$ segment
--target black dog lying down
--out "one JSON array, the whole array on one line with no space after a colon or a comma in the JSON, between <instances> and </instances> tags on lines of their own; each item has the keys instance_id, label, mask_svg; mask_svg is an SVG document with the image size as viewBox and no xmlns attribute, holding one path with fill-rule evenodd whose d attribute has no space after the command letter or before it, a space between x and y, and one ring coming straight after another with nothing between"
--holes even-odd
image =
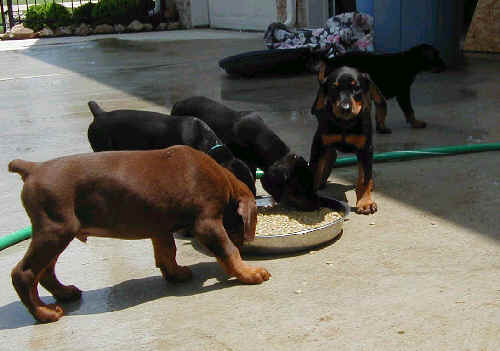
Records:
<instances>
[{"instance_id":1,"label":"black dog lying down","mask_svg":"<svg viewBox=\"0 0 500 351\"><path fill-rule=\"evenodd\" d=\"M171 111L172 116L195 116L206 122L231 150L235 156L246 162L254 173L257 167L264 171L264 175L261 180L262 186L276 201L287 203L299 209L306 210L316 210L319 206L319 199L313 189L313 177L309 166L304 158L290 152L289 147L268 127L257 113L251 112L241 112L235 111L217 102L205 97L192 97L175 103Z\"/></svg>"},{"instance_id":2,"label":"black dog lying down","mask_svg":"<svg viewBox=\"0 0 500 351\"><path fill-rule=\"evenodd\" d=\"M356 213L369 214L377 211L377 206L371 197L371 191L373 187L373 176L372 172L373 154L371 110L372 100L375 104L377 120L385 120L386 108L386 101L368 75L350 67L342 67L326 74L326 64L322 61L318 78L320 85L317 97L310 112L318 118L318 125L311 148L310 163L314 173L314 189L320 188L325 184L337 157L337 150L355 153L357 157L359 174L356 189L357 200L356 205Z\"/></svg>"},{"instance_id":3,"label":"black dog lying down","mask_svg":"<svg viewBox=\"0 0 500 351\"><path fill-rule=\"evenodd\" d=\"M206 123L196 117L176 117L154 112L133 110L118 110L106 112L101 109L96 102L90 100L88 104L94 118L88 129L88 137L90 145L95 152L102 151L137 150L146 150L161 149L175 145L187 145L204 152L216 160L219 164L228 169L251 190L254 195L256 194L255 181L254 175L245 163L235 157L228 147L223 143Z\"/></svg>"},{"instance_id":4,"label":"black dog lying down","mask_svg":"<svg viewBox=\"0 0 500 351\"><path fill-rule=\"evenodd\" d=\"M443 71L446 67L444 62L440 56L438 50L432 46L427 44L422 44L403 52L392 54L378 54L362 52L353 52L338 56L328 60L326 76L330 72L342 66L347 66L355 68L364 73L368 73L373 81L378 87L386 99L396 97L399 105L403 111L407 121L414 128L422 128L426 127L426 123L415 118L415 114L411 104L410 89L411 85L414 81L417 74L423 71L431 71L437 73ZM384 120L377 120L376 130L380 133L391 133L390 129L385 127Z\"/></svg>"}]
</instances>

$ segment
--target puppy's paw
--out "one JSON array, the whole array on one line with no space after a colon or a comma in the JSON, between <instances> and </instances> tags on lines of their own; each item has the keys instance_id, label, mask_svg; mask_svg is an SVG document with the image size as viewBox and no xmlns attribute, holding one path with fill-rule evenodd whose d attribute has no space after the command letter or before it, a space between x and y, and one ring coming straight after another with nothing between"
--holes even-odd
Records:
<instances>
[{"instance_id":1,"label":"puppy's paw","mask_svg":"<svg viewBox=\"0 0 500 351\"><path fill-rule=\"evenodd\" d=\"M392 129L389 128L384 126L378 126L377 124L376 129L377 133L382 134L390 134L392 133Z\"/></svg>"},{"instance_id":2,"label":"puppy's paw","mask_svg":"<svg viewBox=\"0 0 500 351\"><path fill-rule=\"evenodd\" d=\"M425 128L427 124L426 123L426 122L418 120L413 120L415 121L410 122L413 129L414 128L418 129Z\"/></svg>"},{"instance_id":3,"label":"puppy's paw","mask_svg":"<svg viewBox=\"0 0 500 351\"><path fill-rule=\"evenodd\" d=\"M259 267L254 268L252 267L247 267L243 273L237 277L240 281L246 284L259 284L263 282L268 280L272 276L271 275L265 268Z\"/></svg>"},{"instance_id":4,"label":"puppy's paw","mask_svg":"<svg viewBox=\"0 0 500 351\"><path fill-rule=\"evenodd\" d=\"M164 279L170 282L179 283L187 281L191 279L192 277L192 272L190 268L188 267L182 266L178 266L176 270L172 272L167 272L166 268L160 267Z\"/></svg>"},{"instance_id":5,"label":"puppy's paw","mask_svg":"<svg viewBox=\"0 0 500 351\"><path fill-rule=\"evenodd\" d=\"M53 294L56 299L60 301L67 302L74 301L80 299L82 293L80 289L73 285L69 285L71 286L65 286Z\"/></svg>"},{"instance_id":6,"label":"puppy's paw","mask_svg":"<svg viewBox=\"0 0 500 351\"><path fill-rule=\"evenodd\" d=\"M54 322L56 321L63 316L64 312L61 306L60 306L56 304L48 304L50 305L40 306L36 307L34 311L33 312L33 316L40 322L45 323Z\"/></svg>"},{"instance_id":7,"label":"puppy's paw","mask_svg":"<svg viewBox=\"0 0 500 351\"><path fill-rule=\"evenodd\" d=\"M375 213L377 210L377 206L375 202L371 201L361 201L357 203L355 212L359 214L364 214L366 215Z\"/></svg>"}]
</instances>

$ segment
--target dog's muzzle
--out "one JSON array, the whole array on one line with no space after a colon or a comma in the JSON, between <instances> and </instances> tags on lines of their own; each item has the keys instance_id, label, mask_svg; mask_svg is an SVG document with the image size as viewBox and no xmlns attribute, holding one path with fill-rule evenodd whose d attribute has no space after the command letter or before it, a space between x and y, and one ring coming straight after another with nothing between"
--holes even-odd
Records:
<instances>
[{"instance_id":1,"label":"dog's muzzle","mask_svg":"<svg viewBox=\"0 0 500 351\"><path fill-rule=\"evenodd\" d=\"M352 107L350 102L343 101L345 102L341 102L339 106L342 113L347 114L348 114L352 111L351 110Z\"/></svg>"}]
</instances>

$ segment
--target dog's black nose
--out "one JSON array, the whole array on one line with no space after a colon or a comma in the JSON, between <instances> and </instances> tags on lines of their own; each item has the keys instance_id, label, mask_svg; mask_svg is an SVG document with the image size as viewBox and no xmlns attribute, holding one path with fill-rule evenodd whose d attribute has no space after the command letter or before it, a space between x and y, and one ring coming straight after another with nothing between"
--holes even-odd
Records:
<instances>
[{"instance_id":1,"label":"dog's black nose","mask_svg":"<svg viewBox=\"0 0 500 351\"><path fill-rule=\"evenodd\" d=\"M351 109L351 104L348 102L342 102L340 105L341 110L345 113L349 113Z\"/></svg>"}]
</instances>

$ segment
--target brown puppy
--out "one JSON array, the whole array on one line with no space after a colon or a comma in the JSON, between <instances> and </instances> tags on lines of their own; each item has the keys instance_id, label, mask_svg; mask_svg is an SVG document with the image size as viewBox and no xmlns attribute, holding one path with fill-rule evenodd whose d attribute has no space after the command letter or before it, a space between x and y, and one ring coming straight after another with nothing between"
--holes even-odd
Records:
<instances>
[{"instance_id":1,"label":"brown puppy","mask_svg":"<svg viewBox=\"0 0 500 351\"><path fill-rule=\"evenodd\" d=\"M230 172L204 153L187 146L175 146L165 149L150 151L114 151L67 156L39 163L17 160L9 162L9 171L19 173L24 182L21 198L27 213L31 220L33 233L30 245L25 255L12 271L12 282L21 300L36 319L42 322L57 321L64 313L58 304L46 305L40 300L37 290L38 281L60 301L80 299L81 291L73 285L63 285L56 279L54 267L59 256L75 236L84 242L88 235L124 239L152 239L156 264L165 279L176 281L186 281L191 277L191 269L177 265L175 243L172 232L189 227L197 239L211 251L228 274L234 276L244 283L257 284L269 279L270 275L265 269L247 266L241 259L238 247L246 240L254 240L257 216L255 198L248 188Z\"/></svg>"},{"instance_id":2,"label":"brown puppy","mask_svg":"<svg viewBox=\"0 0 500 351\"><path fill-rule=\"evenodd\" d=\"M377 211L376 203L371 199L371 191L373 187L373 178L372 174L373 152L371 114L371 105L374 100L376 107L376 121L384 121L387 112L386 101L368 75L349 67L342 67L327 73L326 64L322 62L318 78L320 83L318 94L311 111L318 118L318 125L311 148L310 164L314 174L314 190L323 187L326 182L337 157L337 150L357 154L359 172L356 190L357 197L356 208L356 213L369 214Z\"/></svg>"}]
</instances>

